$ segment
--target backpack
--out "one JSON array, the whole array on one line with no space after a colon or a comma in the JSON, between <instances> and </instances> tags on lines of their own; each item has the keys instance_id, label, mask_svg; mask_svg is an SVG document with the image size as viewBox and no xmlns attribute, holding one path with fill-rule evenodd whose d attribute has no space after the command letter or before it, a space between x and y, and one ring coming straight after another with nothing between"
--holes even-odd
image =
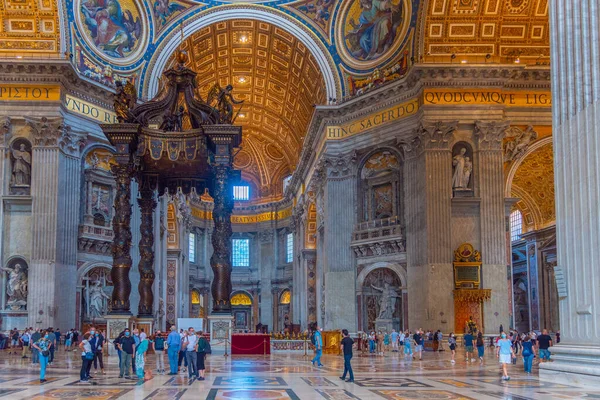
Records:
<instances>
[{"instance_id":1,"label":"backpack","mask_svg":"<svg viewBox=\"0 0 600 400\"><path fill-rule=\"evenodd\" d=\"M315 332L312 332L310 338L311 344L314 346L316 346L316 336Z\"/></svg>"},{"instance_id":2,"label":"backpack","mask_svg":"<svg viewBox=\"0 0 600 400\"><path fill-rule=\"evenodd\" d=\"M212 353L211 346L209 341L205 339L204 341L206 342L205 350L205 354L210 354Z\"/></svg>"},{"instance_id":3,"label":"backpack","mask_svg":"<svg viewBox=\"0 0 600 400\"><path fill-rule=\"evenodd\" d=\"M212 353L212 348L211 350L210 342L203 337L202 336L199 340L198 345L198 349L197 351L201 353L210 354ZM202 347L199 346L203 345L202 346Z\"/></svg>"}]
</instances>

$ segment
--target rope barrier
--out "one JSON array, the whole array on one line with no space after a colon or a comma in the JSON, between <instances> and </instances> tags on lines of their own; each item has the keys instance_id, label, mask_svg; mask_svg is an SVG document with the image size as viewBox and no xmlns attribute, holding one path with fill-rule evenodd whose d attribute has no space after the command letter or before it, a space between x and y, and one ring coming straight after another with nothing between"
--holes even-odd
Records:
<instances>
[{"instance_id":1,"label":"rope barrier","mask_svg":"<svg viewBox=\"0 0 600 400\"><path fill-rule=\"evenodd\" d=\"M244 349L231 345L231 347L237 350L244 351L250 351L259 348L259 347L264 345L264 343L260 343L260 344L252 348L248 349Z\"/></svg>"}]
</instances>

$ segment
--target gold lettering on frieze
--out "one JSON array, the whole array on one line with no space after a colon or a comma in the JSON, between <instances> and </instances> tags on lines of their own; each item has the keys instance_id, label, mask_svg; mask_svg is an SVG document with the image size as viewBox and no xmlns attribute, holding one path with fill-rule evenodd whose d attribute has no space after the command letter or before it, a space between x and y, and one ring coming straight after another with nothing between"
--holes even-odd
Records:
<instances>
[{"instance_id":1,"label":"gold lettering on frieze","mask_svg":"<svg viewBox=\"0 0 600 400\"><path fill-rule=\"evenodd\" d=\"M3 84L0 87L0 101L60 101L60 87L52 85L27 85Z\"/></svg>"},{"instance_id":2,"label":"gold lettering on frieze","mask_svg":"<svg viewBox=\"0 0 600 400\"><path fill-rule=\"evenodd\" d=\"M114 124L118 123L116 113L107 109L98 106L67 94L65 100L64 104L68 111L94 120L101 123L108 124Z\"/></svg>"},{"instance_id":3,"label":"gold lettering on frieze","mask_svg":"<svg viewBox=\"0 0 600 400\"><path fill-rule=\"evenodd\" d=\"M267 212L258 214L250 215L231 215L231 222L234 224L249 224L272 221L275 220L282 220L291 216L292 214L292 208L288 208L275 212ZM212 212L199 209L195 207L192 207L191 212L192 216L199 219L206 220L212 219Z\"/></svg>"},{"instance_id":4,"label":"gold lettering on frieze","mask_svg":"<svg viewBox=\"0 0 600 400\"><path fill-rule=\"evenodd\" d=\"M384 126L392 122L400 120L410 116L416 113L418 109L418 99L413 99L411 101L396 105L382 111L379 111L361 119L339 126L327 126L327 140L337 140L347 138L347 137L362 133L376 127Z\"/></svg>"},{"instance_id":5,"label":"gold lettering on frieze","mask_svg":"<svg viewBox=\"0 0 600 400\"><path fill-rule=\"evenodd\" d=\"M516 91L486 90L424 90L422 98L422 105L498 105L520 107L551 107L551 93L547 91L528 92Z\"/></svg>"}]
</instances>

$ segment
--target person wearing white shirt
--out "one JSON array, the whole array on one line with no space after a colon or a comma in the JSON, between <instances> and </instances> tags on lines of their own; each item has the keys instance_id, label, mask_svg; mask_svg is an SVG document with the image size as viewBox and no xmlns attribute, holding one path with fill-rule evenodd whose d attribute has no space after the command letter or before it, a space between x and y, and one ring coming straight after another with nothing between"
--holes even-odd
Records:
<instances>
[{"instance_id":1,"label":"person wearing white shirt","mask_svg":"<svg viewBox=\"0 0 600 400\"><path fill-rule=\"evenodd\" d=\"M184 332L184 337L182 340L182 349L185 349L185 356L187 361L188 367L188 377L191 379L194 375L197 379L199 376L199 372L197 368L197 355L196 353L197 337L194 332L194 328L190 327L188 331Z\"/></svg>"},{"instance_id":2,"label":"person wearing white shirt","mask_svg":"<svg viewBox=\"0 0 600 400\"><path fill-rule=\"evenodd\" d=\"M141 341L147 338L147 336L145 332L144 333L144 329L141 329L139 336L140 340Z\"/></svg>"}]
</instances>

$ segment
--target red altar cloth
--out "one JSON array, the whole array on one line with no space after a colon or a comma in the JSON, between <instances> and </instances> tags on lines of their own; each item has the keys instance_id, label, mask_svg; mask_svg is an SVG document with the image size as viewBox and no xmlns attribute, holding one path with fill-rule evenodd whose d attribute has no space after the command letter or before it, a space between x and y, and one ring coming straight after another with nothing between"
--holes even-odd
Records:
<instances>
[{"instance_id":1,"label":"red altar cloth","mask_svg":"<svg viewBox=\"0 0 600 400\"><path fill-rule=\"evenodd\" d=\"M231 351L231 355L242 354L248 354L257 355L270 354L271 347L270 344L270 336L263 334L232 334Z\"/></svg>"}]
</instances>

